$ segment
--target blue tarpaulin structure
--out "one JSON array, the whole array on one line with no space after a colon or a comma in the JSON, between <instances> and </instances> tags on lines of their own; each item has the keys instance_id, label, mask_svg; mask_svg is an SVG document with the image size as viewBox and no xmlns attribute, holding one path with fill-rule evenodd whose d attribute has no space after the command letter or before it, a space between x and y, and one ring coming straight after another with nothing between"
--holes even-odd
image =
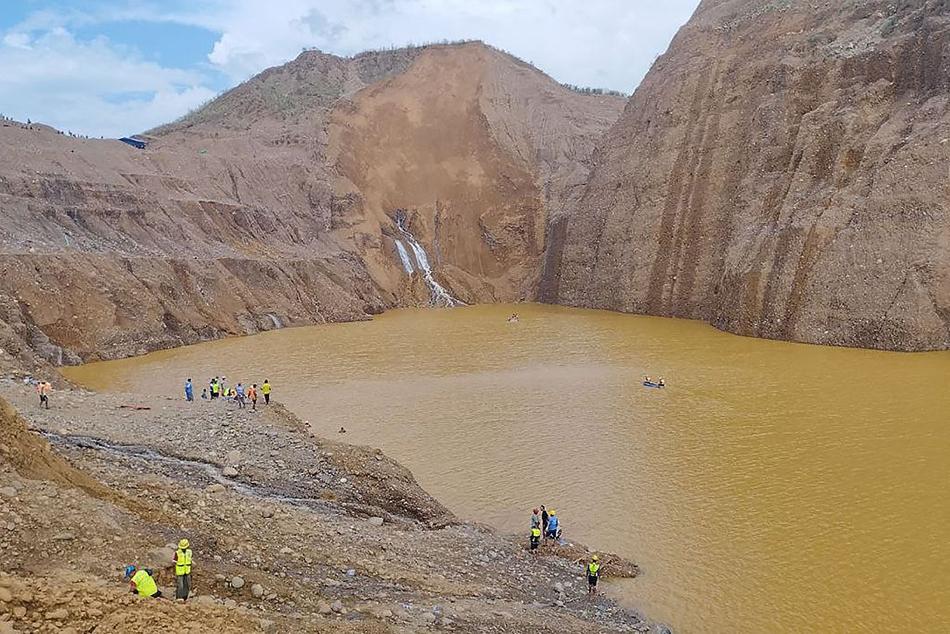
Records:
<instances>
[{"instance_id":1,"label":"blue tarpaulin structure","mask_svg":"<svg viewBox=\"0 0 950 634\"><path fill-rule=\"evenodd\" d=\"M129 137L123 137L118 140L139 149L146 149L146 142L141 140Z\"/></svg>"}]
</instances>

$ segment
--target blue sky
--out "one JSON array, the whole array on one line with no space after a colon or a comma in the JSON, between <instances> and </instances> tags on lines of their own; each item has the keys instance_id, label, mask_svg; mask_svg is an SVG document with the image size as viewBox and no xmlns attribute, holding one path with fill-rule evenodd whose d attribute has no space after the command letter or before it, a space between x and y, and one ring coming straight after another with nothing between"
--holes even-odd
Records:
<instances>
[{"instance_id":1,"label":"blue sky","mask_svg":"<svg viewBox=\"0 0 950 634\"><path fill-rule=\"evenodd\" d=\"M698 4L698 0L373 0L73 0L0 0L0 113L22 120L29 118L81 134L115 136L137 132L174 119L265 68L291 60L306 46L337 54L351 55L367 49L446 39L481 39L535 64L561 82L631 91Z\"/></svg>"}]
</instances>

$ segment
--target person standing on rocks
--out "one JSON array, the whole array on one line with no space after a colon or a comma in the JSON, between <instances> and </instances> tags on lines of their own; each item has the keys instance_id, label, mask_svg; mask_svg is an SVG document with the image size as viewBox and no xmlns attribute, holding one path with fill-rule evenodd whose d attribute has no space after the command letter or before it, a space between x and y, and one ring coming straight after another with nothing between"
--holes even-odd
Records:
<instances>
[{"instance_id":1,"label":"person standing on rocks","mask_svg":"<svg viewBox=\"0 0 950 634\"><path fill-rule=\"evenodd\" d=\"M179 541L175 556L176 590L176 599L185 600L190 596L191 581L192 553L188 539L184 538Z\"/></svg>"},{"instance_id":2,"label":"person standing on rocks","mask_svg":"<svg viewBox=\"0 0 950 634\"><path fill-rule=\"evenodd\" d=\"M51 391L51 384L47 381L38 382L36 389L39 397L40 406L49 409L49 395Z\"/></svg>"},{"instance_id":3,"label":"person standing on rocks","mask_svg":"<svg viewBox=\"0 0 950 634\"><path fill-rule=\"evenodd\" d=\"M548 523L546 529L546 538L557 541L559 531L559 522L555 511L552 509L548 515Z\"/></svg>"},{"instance_id":4,"label":"person standing on rocks","mask_svg":"<svg viewBox=\"0 0 950 634\"><path fill-rule=\"evenodd\" d=\"M213 400L218 398L220 393L220 384L217 376L211 380L209 386L211 399Z\"/></svg>"},{"instance_id":5,"label":"person standing on rocks","mask_svg":"<svg viewBox=\"0 0 950 634\"><path fill-rule=\"evenodd\" d=\"M186 400L190 402L194 400L193 391L193 386L192 381L189 377L186 381L184 388Z\"/></svg>"},{"instance_id":6,"label":"person standing on rocks","mask_svg":"<svg viewBox=\"0 0 950 634\"><path fill-rule=\"evenodd\" d=\"M532 511L530 522L530 528L541 527L541 519L539 515L539 510L535 507Z\"/></svg>"},{"instance_id":7,"label":"person standing on rocks","mask_svg":"<svg viewBox=\"0 0 950 634\"><path fill-rule=\"evenodd\" d=\"M160 598L162 594L148 569L138 569L133 565L128 565L125 570L125 578L130 580L130 585L131 593L154 598Z\"/></svg>"},{"instance_id":8,"label":"person standing on rocks","mask_svg":"<svg viewBox=\"0 0 950 634\"><path fill-rule=\"evenodd\" d=\"M245 389L242 383L238 382L234 391L234 396L239 408L245 408Z\"/></svg>"},{"instance_id":9,"label":"person standing on rocks","mask_svg":"<svg viewBox=\"0 0 950 634\"><path fill-rule=\"evenodd\" d=\"M549 515L543 503L540 507L541 513L540 517L541 521L540 527L542 531L546 530L548 525Z\"/></svg>"},{"instance_id":10,"label":"person standing on rocks","mask_svg":"<svg viewBox=\"0 0 950 634\"><path fill-rule=\"evenodd\" d=\"M252 384L252 386L248 389L247 396L252 404L252 411L256 411L256 404L258 399L257 388L257 384Z\"/></svg>"},{"instance_id":11,"label":"person standing on rocks","mask_svg":"<svg viewBox=\"0 0 950 634\"><path fill-rule=\"evenodd\" d=\"M264 397L264 404L269 406L271 390L272 389L268 379L265 378L264 382L261 386L261 393Z\"/></svg>"},{"instance_id":12,"label":"person standing on rocks","mask_svg":"<svg viewBox=\"0 0 950 634\"><path fill-rule=\"evenodd\" d=\"M588 564L586 570L588 585L588 595L592 595L596 594L596 589L599 578L601 568L598 555L592 555L591 560Z\"/></svg>"},{"instance_id":13,"label":"person standing on rocks","mask_svg":"<svg viewBox=\"0 0 950 634\"><path fill-rule=\"evenodd\" d=\"M530 541L530 550L535 552L538 548L541 540L541 529L536 525L531 526Z\"/></svg>"}]
</instances>

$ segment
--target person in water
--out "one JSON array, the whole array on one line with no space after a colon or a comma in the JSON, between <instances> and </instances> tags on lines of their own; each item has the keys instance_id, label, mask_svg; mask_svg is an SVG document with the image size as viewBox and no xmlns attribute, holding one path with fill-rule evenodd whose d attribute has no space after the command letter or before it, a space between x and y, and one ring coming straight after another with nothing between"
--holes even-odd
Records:
<instances>
[{"instance_id":1,"label":"person in water","mask_svg":"<svg viewBox=\"0 0 950 634\"><path fill-rule=\"evenodd\" d=\"M650 376L645 376L644 379L644 383L649 384L654 382Z\"/></svg>"},{"instance_id":2,"label":"person in water","mask_svg":"<svg viewBox=\"0 0 950 634\"><path fill-rule=\"evenodd\" d=\"M185 384L184 389L186 401L194 401L193 390L193 386L192 381L189 377Z\"/></svg>"},{"instance_id":3,"label":"person in water","mask_svg":"<svg viewBox=\"0 0 950 634\"><path fill-rule=\"evenodd\" d=\"M661 377L658 379L657 386L660 387L665 387L665 381L663 377Z\"/></svg>"},{"instance_id":4,"label":"person in water","mask_svg":"<svg viewBox=\"0 0 950 634\"><path fill-rule=\"evenodd\" d=\"M519 316L515 313L508 318L508 323L515 323L519 321Z\"/></svg>"}]
</instances>

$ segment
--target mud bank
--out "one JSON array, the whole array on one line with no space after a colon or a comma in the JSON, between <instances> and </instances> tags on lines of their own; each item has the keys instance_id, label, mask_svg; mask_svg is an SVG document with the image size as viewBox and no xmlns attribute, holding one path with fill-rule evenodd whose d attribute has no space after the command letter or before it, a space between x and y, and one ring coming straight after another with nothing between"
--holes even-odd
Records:
<instances>
[{"instance_id":1,"label":"mud bank","mask_svg":"<svg viewBox=\"0 0 950 634\"><path fill-rule=\"evenodd\" d=\"M0 392L20 413L4 407L0 469L4 483L0 497L0 631L118 631L184 621L195 631L409 631L432 629L468 632L517 631L650 631L653 626L640 615L601 597L588 601L579 560L588 554L582 545L530 555L519 537L498 534L488 527L460 522L416 484L410 473L377 450L312 437L297 418L278 405L252 413L221 402L186 402L162 398L70 390L54 392L51 410L39 410L29 387L3 380ZM173 592L169 544L186 535L195 547L194 590L198 598L186 604L152 603L127 596L120 569L131 562L155 568L166 593ZM635 575L636 567L608 554L607 574Z\"/></svg>"}]
</instances>

